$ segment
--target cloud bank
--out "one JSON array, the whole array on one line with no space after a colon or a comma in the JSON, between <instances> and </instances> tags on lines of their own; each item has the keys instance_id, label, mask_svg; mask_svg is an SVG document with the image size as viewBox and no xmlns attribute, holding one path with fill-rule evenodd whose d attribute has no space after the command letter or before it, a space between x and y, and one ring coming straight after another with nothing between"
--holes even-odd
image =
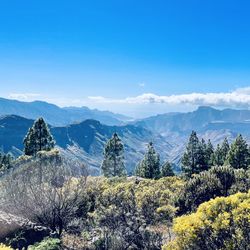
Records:
<instances>
[{"instance_id":1,"label":"cloud bank","mask_svg":"<svg viewBox=\"0 0 250 250\"><path fill-rule=\"evenodd\" d=\"M32 99L36 99L41 96L39 95L41 94L33 93L12 93L7 96L11 99L22 100L28 101Z\"/></svg>"},{"instance_id":2,"label":"cloud bank","mask_svg":"<svg viewBox=\"0 0 250 250\"><path fill-rule=\"evenodd\" d=\"M91 96L87 98L91 101L95 103L110 104L156 104L179 105L181 104L186 105L199 106L204 105L221 107L250 108L250 87L245 88L240 88L230 92L212 93L195 93L175 95L170 95L166 96L162 95L158 95L151 93L145 93L141 95L134 97L129 97L122 99L117 99L107 98L100 96Z\"/></svg>"}]
</instances>

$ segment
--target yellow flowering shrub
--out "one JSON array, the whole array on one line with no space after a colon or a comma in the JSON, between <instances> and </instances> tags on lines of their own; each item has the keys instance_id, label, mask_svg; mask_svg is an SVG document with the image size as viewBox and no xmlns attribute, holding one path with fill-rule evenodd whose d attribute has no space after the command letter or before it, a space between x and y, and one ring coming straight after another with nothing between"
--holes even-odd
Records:
<instances>
[{"instance_id":1,"label":"yellow flowering shrub","mask_svg":"<svg viewBox=\"0 0 250 250\"><path fill-rule=\"evenodd\" d=\"M220 250L229 249L247 249L250 245L250 191L247 193L239 193L226 197L219 197L211 200L200 205L196 213L180 217L175 219L173 229L177 239L162 248L165 250L205 249L216 249Z\"/></svg>"},{"instance_id":2,"label":"yellow flowering shrub","mask_svg":"<svg viewBox=\"0 0 250 250\"><path fill-rule=\"evenodd\" d=\"M0 250L11 250L13 249L9 247L0 243Z\"/></svg>"}]
</instances>

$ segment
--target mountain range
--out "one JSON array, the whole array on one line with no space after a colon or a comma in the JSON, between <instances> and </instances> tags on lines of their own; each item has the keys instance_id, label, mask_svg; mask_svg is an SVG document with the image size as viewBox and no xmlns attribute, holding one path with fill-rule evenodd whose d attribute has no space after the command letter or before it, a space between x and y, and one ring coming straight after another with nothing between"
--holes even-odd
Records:
<instances>
[{"instance_id":1,"label":"mountain range","mask_svg":"<svg viewBox=\"0 0 250 250\"><path fill-rule=\"evenodd\" d=\"M169 142L173 149L168 153L169 160L180 166L180 159L185 149L188 138L193 129L195 130L200 138L204 138L206 141L210 139L214 146L222 142L226 137L230 143L235 139L238 134L242 134L244 136L248 143L250 143L250 110L239 110L229 109L219 110L211 107L201 106L195 111L184 113L171 113L161 114L137 121L133 124L146 128L155 134L159 134Z\"/></svg>"},{"instance_id":2,"label":"mountain range","mask_svg":"<svg viewBox=\"0 0 250 250\"><path fill-rule=\"evenodd\" d=\"M181 134L189 133L193 130L200 131L212 130L225 129L242 130L245 132L244 128L249 128L250 120L250 110L236 110L230 109L218 110L211 107L201 106L196 111L185 113L170 113L154 116L135 122L135 124L149 129L150 130L163 134L170 132L177 132Z\"/></svg>"},{"instance_id":3,"label":"mountain range","mask_svg":"<svg viewBox=\"0 0 250 250\"><path fill-rule=\"evenodd\" d=\"M116 114L108 111L102 111L95 109L90 109L87 107L67 107L63 108L56 106L56 105L41 101L27 102L23 102L15 100L0 98L0 116L5 115L15 115L23 117L29 119L36 119L39 117L43 117L47 122L53 126L63 126L68 125L72 123L77 123L87 119L94 119L108 125L120 125L125 122L131 120L131 118L120 114Z\"/></svg>"},{"instance_id":4,"label":"mountain range","mask_svg":"<svg viewBox=\"0 0 250 250\"><path fill-rule=\"evenodd\" d=\"M27 116L23 118L21 108L14 109L19 102L9 100L10 107L5 109L9 112L0 118L0 145L3 152L11 152L17 156L22 154L23 146L23 139L27 132L29 127L33 124L35 116L39 117L43 116L50 125L50 128L60 150L65 154L79 158L89 165L93 174L98 174L102 158L103 148L105 144L115 131L118 133L125 145L125 156L128 172L132 172L134 168L145 152L147 143L152 141L161 156L162 162L168 160L176 164L176 171L180 171L180 160L183 153L189 136L192 130L196 130L199 136L206 140L210 139L214 145L221 142L226 136L230 142L240 133L250 142L250 110L235 110L231 109L219 110L209 107L199 107L196 111L185 113L167 113L135 121L128 121L129 118L109 112L98 111L85 108L60 108L54 105L41 102L33 102L30 109L28 103L20 104L25 106ZM77 117L77 115L66 116L64 112L78 114L78 119L84 118L77 123L72 117ZM83 115L83 110L87 110L88 116L93 116L99 119L85 119ZM4 109L0 103L0 111L3 115ZM28 112L34 119L27 119ZM57 117L60 121L58 126L56 121ZM71 119L75 121L70 125ZM52 107L47 110L44 107ZM48 121L54 120L53 124ZM105 119L108 119L105 125ZM8 114L12 111L12 115Z\"/></svg>"},{"instance_id":5,"label":"mountain range","mask_svg":"<svg viewBox=\"0 0 250 250\"><path fill-rule=\"evenodd\" d=\"M63 153L68 155L77 157L87 163L91 169L97 173L101 163L103 150L105 144L112 135L113 133L117 132L125 145L125 156L128 172L133 171L134 167L143 156L146 146L149 141L154 140L157 149L161 154L162 159L167 159L167 151L171 150L171 146L165 139L165 138L159 135L155 135L150 131L142 127L138 127L133 125L114 126L110 126L102 124L98 121L94 120L85 120L83 122L62 127L50 127L51 132L58 146ZM34 121L29 119L14 115L8 115L0 118L0 144L3 152L11 152L13 155L18 156L22 154L23 146L23 140L28 130L32 125Z\"/></svg>"}]
</instances>

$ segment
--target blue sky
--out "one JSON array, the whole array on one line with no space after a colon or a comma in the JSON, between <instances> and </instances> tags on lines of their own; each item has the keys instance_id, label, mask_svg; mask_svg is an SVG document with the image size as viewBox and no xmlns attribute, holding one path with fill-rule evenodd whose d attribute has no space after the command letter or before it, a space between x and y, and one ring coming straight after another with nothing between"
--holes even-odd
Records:
<instances>
[{"instance_id":1,"label":"blue sky","mask_svg":"<svg viewBox=\"0 0 250 250\"><path fill-rule=\"evenodd\" d=\"M217 106L248 107L250 79L250 28L249 1L212 0L208 1L181 0L169 1L99 0L86 1L82 0L55 0L51 1L15 0L10 1L4 0L0 2L0 84L1 96L29 101L36 99L46 100L62 106L78 106L85 105L102 109L107 109L136 116L142 116L162 112L185 110L190 110L201 104ZM237 102L237 98L244 99L244 102ZM193 92L203 96L194 97ZM183 94L190 95L183 99Z\"/></svg>"}]
</instances>

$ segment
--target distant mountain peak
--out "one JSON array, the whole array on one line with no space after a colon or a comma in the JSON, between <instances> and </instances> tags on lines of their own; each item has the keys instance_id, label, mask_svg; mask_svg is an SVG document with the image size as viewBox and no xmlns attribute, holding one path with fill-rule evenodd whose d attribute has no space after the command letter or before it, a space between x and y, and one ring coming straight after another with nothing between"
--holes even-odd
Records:
<instances>
[{"instance_id":1,"label":"distant mountain peak","mask_svg":"<svg viewBox=\"0 0 250 250\"><path fill-rule=\"evenodd\" d=\"M1 117L0 115L0 120L3 121L7 121L5 120L12 121L10 120L15 121L32 121L32 122L35 120L25 118L17 115L2 115Z\"/></svg>"},{"instance_id":2,"label":"distant mountain peak","mask_svg":"<svg viewBox=\"0 0 250 250\"><path fill-rule=\"evenodd\" d=\"M218 111L218 110L210 106L200 106L197 108L198 109L193 112L200 111L207 111L209 110L212 111L210 110L214 111Z\"/></svg>"},{"instance_id":3,"label":"distant mountain peak","mask_svg":"<svg viewBox=\"0 0 250 250\"><path fill-rule=\"evenodd\" d=\"M83 122L72 124L75 125L89 125L100 126L101 124L101 122L93 119L89 119L82 121Z\"/></svg>"}]
</instances>

